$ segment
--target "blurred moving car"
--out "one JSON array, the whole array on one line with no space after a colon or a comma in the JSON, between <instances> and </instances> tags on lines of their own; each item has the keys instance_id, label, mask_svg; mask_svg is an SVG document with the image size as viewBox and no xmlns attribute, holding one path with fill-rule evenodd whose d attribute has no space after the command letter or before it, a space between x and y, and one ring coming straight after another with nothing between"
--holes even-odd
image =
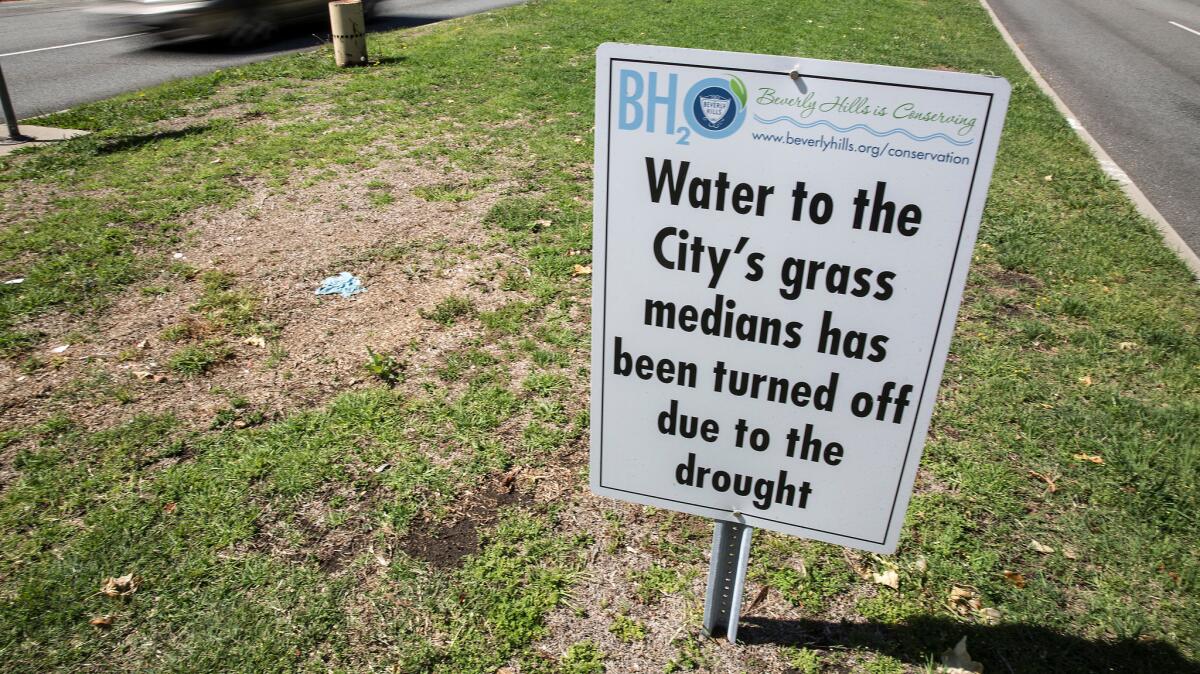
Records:
<instances>
[{"instance_id":1,"label":"blurred moving car","mask_svg":"<svg viewBox=\"0 0 1200 674\"><path fill-rule=\"evenodd\" d=\"M284 26L328 16L327 0L101 0L87 9L89 13L101 20L119 23L132 30L154 32L167 39L194 38L214 38L223 40L233 46L247 46L268 41ZM364 14L370 16L375 4L372 0L363 0Z\"/></svg>"}]
</instances>

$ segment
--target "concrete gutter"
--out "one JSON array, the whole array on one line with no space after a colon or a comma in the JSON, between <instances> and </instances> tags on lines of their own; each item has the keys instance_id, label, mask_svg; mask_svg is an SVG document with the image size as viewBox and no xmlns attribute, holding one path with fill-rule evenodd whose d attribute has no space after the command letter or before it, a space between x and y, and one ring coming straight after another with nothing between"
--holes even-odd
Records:
<instances>
[{"instance_id":1,"label":"concrete gutter","mask_svg":"<svg viewBox=\"0 0 1200 674\"><path fill-rule=\"evenodd\" d=\"M1116 181L1142 214L1152 222L1160 232L1167 247L1177 254L1189 269L1196 280L1200 280L1200 259L1145 195L1079 121L1075 115L1041 75L1017 44L986 0L980 0L995 26L1023 66L1042 91L1048 96L1078 135L1087 144L1107 175Z\"/></svg>"}]
</instances>

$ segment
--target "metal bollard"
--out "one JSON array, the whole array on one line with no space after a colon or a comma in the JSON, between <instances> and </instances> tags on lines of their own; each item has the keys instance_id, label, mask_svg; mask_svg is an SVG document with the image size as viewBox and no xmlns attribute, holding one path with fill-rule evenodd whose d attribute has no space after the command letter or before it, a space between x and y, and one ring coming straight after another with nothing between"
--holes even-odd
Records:
<instances>
[{"instance_id":1,"label":"metal bollard","mask_svg":"<svg viewBox=\"0 0 1200 674\"><path fill-rule=\"evenodd\" d=\"M8 139L12 141L27 141L32 139L20 133L16 117L4 78L2 68L0 68L0 103L6 123L8 132Z\"/></svg>"},{"instance_id":2,"label":"metal bollard","mask_svg":"<svg viewBox=\"0 0 1200 674\"><path fill-rule=\"evenodd\" d=\"M364 13L361 0L333 0L329 6L335 60L336 66L343 67L358 65L365 65L367 61L367 49Z\"/></svg>"}]
</instances>

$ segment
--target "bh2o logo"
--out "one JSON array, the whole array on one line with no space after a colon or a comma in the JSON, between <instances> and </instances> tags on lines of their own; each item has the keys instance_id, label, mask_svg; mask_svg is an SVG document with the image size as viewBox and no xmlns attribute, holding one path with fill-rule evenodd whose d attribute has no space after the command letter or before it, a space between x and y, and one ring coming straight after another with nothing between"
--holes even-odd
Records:
<instances>
[{"instance_id":1,"label":"bh2o logo","mask_svg":"<svg viewBox=\"0 0 1200 674\"><path fill-rule=\"evenodd\" d=\"M669 135L680 135L677 144L687 145L692 132L709 139L725 138L735 133L745 120L747 105L747 90L744 83L735 75L726 79L715 77L702 79L691 86L681 101L678 96L678 74L672 73L666 76L665 93L658 73L651 71L645 76L639 71L623 70L619 72L618 128L622 130L637 130L643 127L650 133L659 132L657 114L660 109L665 110L665 125L661 130ZM677 125L676 113L681 109L686 126Z\"/></svg>"}]
</instances>

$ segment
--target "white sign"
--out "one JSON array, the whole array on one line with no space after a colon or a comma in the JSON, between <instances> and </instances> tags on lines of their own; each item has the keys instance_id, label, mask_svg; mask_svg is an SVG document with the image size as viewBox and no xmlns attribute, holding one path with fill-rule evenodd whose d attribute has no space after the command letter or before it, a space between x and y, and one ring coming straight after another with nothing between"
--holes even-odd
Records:
<instances>
[{"instance_id":1,"label":"white sign","mask_svg":"<svg viewBox=\"0 0 1200 674\"><path fill-rule=\"evenodd\" d=\"M894 552L914 481L970 261L1009 97L1009 84L1001 78L828 61L607 43L597 53L595 181L591 485L598 494L879 552Z\"/></svg>"}]
</instances>

